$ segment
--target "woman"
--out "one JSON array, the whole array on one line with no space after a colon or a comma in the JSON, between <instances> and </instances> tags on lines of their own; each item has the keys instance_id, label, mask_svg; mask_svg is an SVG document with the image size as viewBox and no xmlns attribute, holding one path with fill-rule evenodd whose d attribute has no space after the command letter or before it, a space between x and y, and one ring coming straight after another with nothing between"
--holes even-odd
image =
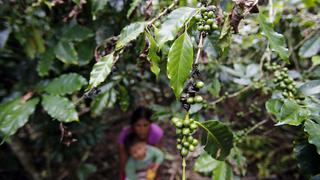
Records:
<instances>
[{"instance_id":1,"label":"woman","mask_svg":"<svg viewBox=\"0 0 320 180\"><path fill-rule=\"evenodd\" d=\"M118 138L120 162L120 180L124 180L125 179L125 175L124 171L126 162L128 158L128 156L125 149L124 143L127 136L131 133L135 133L138 138L146 142L147 144L159 147L159 143L163 135L163 130L157 125L151 122L152 111L147 108L143 107L139 107L133 112L131 117L130 126L128 127L123 128Z\"/></svg>"}]
</instances>

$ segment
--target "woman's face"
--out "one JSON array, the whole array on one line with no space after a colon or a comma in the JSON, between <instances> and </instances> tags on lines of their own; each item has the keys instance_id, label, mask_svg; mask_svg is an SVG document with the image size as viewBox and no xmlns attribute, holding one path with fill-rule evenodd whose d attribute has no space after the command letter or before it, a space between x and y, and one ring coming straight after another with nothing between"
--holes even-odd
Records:
<instances>
[{"instance_id":1,"label":"woman's face","mask_svg":"<svg viewBox=\"0 0 320 180\"><path fill-rule=\"evenodd\" d=\"M140 119L133 125L133 129L134 131L140 139L146 140L148 136L149 128L151 123L148 120L144 119Z\"/></svg>"}]
</instances>

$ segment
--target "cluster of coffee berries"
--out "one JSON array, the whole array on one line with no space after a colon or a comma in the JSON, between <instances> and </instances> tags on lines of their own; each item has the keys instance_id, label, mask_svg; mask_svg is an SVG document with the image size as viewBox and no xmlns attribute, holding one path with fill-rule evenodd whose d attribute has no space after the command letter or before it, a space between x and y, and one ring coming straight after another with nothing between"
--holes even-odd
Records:
<instances>
[{"instance_id":1,"label":"cluster of coffee berries","mask_svg":"<svg viewBox=\"0 0 320 180\"><path fill-rule=\"evenodd\" d=\"M288 68L284 67L282 67L274 62L270 65L271 64L265 64L265 68L270 71L273 71L274 77L273 82L276 86L276 89L282 90L281 91L284 98L294 99L298 97L299 95L298 91L297 90L296 85L293 79L294 78L289 77L288 72Z\"/></svg>"},{"instance_id":2,"label":"cluster of coffee berries","mask_svg":"<svg viewBox=\"0 0 320 180\"><path fill-rule=\"evenodd\" d=\"M191 152L194 151L196 146L198 145L198 140L193 137L192 134L196 131L198 126L197 125L194 119L189 119L188 114L187 117L184 119L180 119L176 117L173 117L171 120L174 125L175 125L176 129L176 133L178 137L177 140L177 148L180 152L180 154L182 157L186 157L190 151Z\"/></svg>"},{"instance_id":3,"label":"cluster of coffee berries","mask_svg":"<svg viewBox=\"0 0 320 180\"><path fill-rule=\"evenodd\" d=\"M197 22L197 28L199 31L203 31L208 32L211 30L215 30L219 28L218 27L216 19L215 20L216 14L215 16L216 7L214 6L210 6L204 7L203 5L200 9L200 13L195 16L195 18Z\"/></svg>"},{"instance_id":4,"label":"cluster of coffee berries","mask_svg":"<svg viewBox=\"0 0 320 180\"><path fill-rule=\"evenodd\" d=\"M196 95L196 94L200 89L204 87L204 81L203 83L200 79L199 81L200 75L200 73L198 69L198 64L194 64L193 67L192 74L191 72L191 77L188 81L180 97L180 101L182 104L184 109L187 111L189 110L191 105L197 103L202 103L203 101L203 97L199 95Z\"/></svg>"}]
</instances>

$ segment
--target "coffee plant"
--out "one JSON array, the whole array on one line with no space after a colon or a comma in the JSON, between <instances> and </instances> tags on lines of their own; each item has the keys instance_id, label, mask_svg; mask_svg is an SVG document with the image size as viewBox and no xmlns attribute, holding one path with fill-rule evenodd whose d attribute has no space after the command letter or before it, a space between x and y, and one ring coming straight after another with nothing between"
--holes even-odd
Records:
<instances>
[{"instance_id":1,"label":"coffee plant","mask_svg":"<svg viewBox=\"0 0 320 180\"><path fill-rule=\"evenodd\" d=\"M254 176L258 178L289 179L318 179L320 175L320 36L320 4L319 0L295 1L271 0L267 1L247 0L221 1L202 0L194 1L176 0L172 1L142 0L124 1L120 0L20 1L0 1L0 122L1 154L11 154L7 156L0 155L1 167L6 167L8 159L19 162L8 163L8 168L0 168L0 180L3 176L21 179L85 179L103 165L95 165L99 158L89 155L103 138L103 132L111 132L115 122L127 119L134 106L145 105L154 110L153 119L162 122L169 119L169 126L174 127L175 153L182 158L182 180L188 179L186 172L190 166L204 176L210 176L214 179L225 180ZM27 175L5 173L22 166Z\"/></svg>"}]
</instances>

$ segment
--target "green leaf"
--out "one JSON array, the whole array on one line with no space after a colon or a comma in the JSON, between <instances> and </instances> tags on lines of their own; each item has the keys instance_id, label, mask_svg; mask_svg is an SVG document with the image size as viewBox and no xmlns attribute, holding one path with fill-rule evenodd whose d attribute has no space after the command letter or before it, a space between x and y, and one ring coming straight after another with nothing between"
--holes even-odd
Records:
<instances>
[{"instance_id":1,"label":"green leaf","mask_svg":"<svg viewBox=\"0 0 320 180\"><path fill-rule=\"evenodd\" d=\"M107 77L111 71L112 65L113 67L114 61L113 52L103 57L94 65L92 70L90 74L89 89L93 89L91 88L96 87L101 84L100 83L104 82Z\"/></svg>"},{"instance_id":2,"label":"green leaf","mask_svg":"<svg viewBox=\"0 0 320 180\"><path fill-rule=\"evenodd\" d=\"M151 34L147 33L147 36L149 40L150 45L147 57L148 57L148 59L151 63L151 72L153 72L156 76L158 80L158 76L160 72L160 69L158 64L160 60L160 58L157 53L158 49L157 45L155 40Z\"/></svg>"},{"instance_id":3,"label":"green leaf","mask_svg":"<svg viewBox=\"0 0 320 180\"><path fill-rule=\"evenodd\" d=\"M2 104L0 104L0 110L1 108L0 115L0 132L4 135L4 139L16 133L16 131L27 123L30 115L33 114L39 101L39 99L38 98L34 98L25 102L20 98L16 99Z\"/></svg>"},{"instance_id":4,"label":"green leaf","mask_svg":"<svg viewBox=\"0 0 320 180\"><path fill-rule=\"evenodd\" d=\"M94 53L96 45L93 39L90 39L83 41L77 44L76 47L78 55L78 61L80 66L82 66L86 65L93 59L94 55Z\"/></svg>"},{"instance_id":5,"label":"green leaf","mask_svg":"<svg viewBox=\"0 0 320 180\"><path fill-rule=\"evenodd\" d=\"M297 126L301 124L301 123L309 118L311 114L309 110L306 108L302 107L293 100L291 100L287 99L283 101L279 99L273 99L266 102L266 108L268 112L276 116L276 118L279 122L275 125L282 125L287 124Z\"/></svg>"},{"instance_id":6,"label":"green leaf","mask_svg":"<svg viewBox=\"0 0 320 180\"><path fill-rule=\"evenodd\" d=\"M208 88L208 90L211 94L212 95L216 97L219 97L219 94L221 89L221 85L218 79L219 78L215 78L211 84Z\"/></svg>"},{"instance_id":7,"label":"green leaf","mask_svg":"<svg viewBox=\"0 0 320 180\"><path fill-rule=\"evenodd\" d=\"M298 144L295 140L295 144L294 151L297 161L299 169L304 173L302 174L312 174L319 173L320 165L320 156L317 152L316 146L309 144L306 140L301 142L298 141Z\"/></svg>"},{"instance_id":8,"label":"green leaf","mask_svg":"<svg viewBox=\"0 0 320 180\"><path fill-rule=\"evenodd\" d=\"M320 50L320 34L316 34L309 39L300 47L299 52L299 56L303 58L309 58L317 54Z\"/></svg>"},{"instance_id":9,"label":"green leaf","mask_svg":"<svg viewBox=\"0 0 320 180\"><path fill-rule=\"evenodd\" d=\"M42 105L45 110L52 118L56 119L61 122L66 122L79 121L77 112L74 104L68 99L64 97L57 96L51 95L43 95Z\"/></svg>"},{"instance_id":10,"label":"green leaf","mask_svg":"<svg viewBox=\"0 0 320 180\"><path fill-rule=\"evenodd\" d=\"M129 20L129 18L135 9L136 9L138 5L141 1L142 0L134 0L130 3L130 7L127 13L127 17Z\"/></svg>"},{"instance_id":11,"label":"green leaf","mask_svg":"<svg viewBox=\"0 0 320 180\"><path fill-rule=\"evenodd\" d=\"M301 86L300 85L299 89L303 94L307 96L311 95L318 94L320 93L320 80L313 80L309 81L305 83Z\"/></svg>"},{"instance_id":12,"label":"green leaf","mask_svg":"<svg viewBox=\"0 0 320 180\"><path fill-rule=\"evenodd\" d=\"M56 46L54 51L57 58L63 62L63 63L68 64L78 64L78 55L74 47L73 43L69 42L60 41Z\"/></svg>"},{"instance_id":13,"label":"green leaf","mask_svg":"<svg viewBox=\"0 0 320 180\"><path fill-rule=\"evenodd\" d=\"M93 16L94 21L96 18L96 16L98 12L103 10L107 4L108 0L91 0L91 12Z\"/></svg>"},{"instance_id":14,"label":"green leaf","mask_svg":"<svg viewBox=\"0 0 320 180\"><path fill-rule=\"evenodd\" d=\"M56 78L49 83L45 89L46 92L51 94L54 95L60 95L71 94L75 92L80 90L84 85L87 85L87 81L85 78L78 74L74 73L70 73L68 74L64 74L57 78Z\"/></svg>"},{"instance_id":15,"label":"green leaf","mask_svg":"<svg viewBox=\"0 0 320 180\"><path fill-rule=\"evenodd\" d=\"M118 96L120 108L122 111L126 111L129 106L129 102L130 98L129 93L126 87L121 85L120 84L119 91L119 96Z\"/></svg>"},{"instance_id":16,"label":"green leaf","mask_svg":"<svg viewBox=\"0 0 320 180\"><path fill-rule=\"evenodd\" d=\"M308 141L310 144L314 144L317 148L317 151L320 156L320 124L317 123L311 120L307 120L304 125L305 127L304 126L304 131L308 133L309 137L308 136Z\"/></svg>"},{"instance_id":17,"label":"green leaf","mask_svg":"<svg viewBox=\"0 0 320 180\"><path fill-rule=\"evenodd\" d=\"M230 16L227 16L227 17L224 22L220 35L219 40L219 46L222 52L224 52L226 48L228 48L230 46L231 42L232 35L231 28Z\"/></svg>"},{"instance_id":18,"label":"green leaf","mask_svg":"<svg viewBox=\"0 0 320 180\"><path fill-rule=\"evenodd\" d=\"M188 34L186 32L181 35L181 36L177 38L171 47L169 51L167 69L167 73L168 77L170 80L170 84L174 91L175 96L178 98L183 89L185 81L187 80L192 69L193 59L193 46L192 41Z\"/></svg>"},{"instance_id":19,"label":"green leaf","mask_svg":"<svg viewBox=\"0 0 320 180\"><path fill-rule=\"evenodd\" d=\"M134 22L136 23L132 23L124 28L125 29L122 29L119 39L117 42L116 46L116 50L118 50L124 47L130 42L134 40L142 33L143 33L147 24L146 22Z\"/></svg>"},{"instance_id":20,"label":"green leaf","mask_svg":"<svg viewBox=\"0 0 320 180\"><path fill-rule=\"evenodd\" d=\"M272 25L268 23L264 14L263 14L261 10L258 17L259 17L259 19L260 25L262 29L262 30L267 38L270 45L271 50L276 52L281 58L282 59L288 62L289 62L289 55L287 47L286 49L286 44L285 39L283 35L278 33L274 31Z\"/></svg>"},{"instance_id":21,"label":"green leaf","mask_svg":"<svg viewBox=\"0 0 320 180\"><path fill-rule=\"evenodd\" d=\"M113 83L109 83L104 86L100 88L101 92L92 102L91 105L91 112L94 117L101 115L106 108L109 108L113 106L116 101L116 92L113 87Z\"/></svg>"},{"instance_id":22,"label":"green leaf","mask_svg":"<svg viewBox=\"0 0 320 180\"><path fill-rule=\"evenodd\" d=\"M194 166L194 170L201 173L208 173L213 171L218 166L220 161L218 161L212 158L207 152L203 152L197 159Z\"/></svg>"},{"instance_id":23,"label":"green leaf","mask_svg":"<svg viewBox=\"0 0 320 180\"><path fill-rule=\"evenodd\" d=\"M317 56L313 56L312 59L312 66L316 66L320 64L320 55L315 55Z\"/></svg>"},{"instance_id":24,"label":"green leaf","mask_svg":"<svg viewBox=\"0 0 320 180\"><path fill-rule=\"evenodd\" d=\"M219 121L215 120L209 120L211 121L206 121L202 123L201 122L201 126L205 131L206 129L206 133L203 133L201 140L202 145L205 145L204 150L209 154L215 159L220 160L224 160L229 154L233 146L233 134L230 128L226 125Z\"/></svg>"},{"instance_id":25,"label":"green leaf","mask_svg":"<svg viewBox=\"0 0 320 180\"><path fill-rule=\"evenodd\" d=\"M195 10L194 8L186 7L182 7L177 9L176 9L169 14L166 19L161 26L156 39L158 43L160 48L168 41L170 41L174 39L180 30L184 25L185 22L190 18L191 18Z\"/></svg>"},{"instance_id":26,"label":"green leaf","mask_svg":"<svg viewBox=\"0 0 320 180\"><path fill-rule=\"evenodd\" d=\"M78 25L74 25L76 26L73 26L66 31L65 34L63 34L62 38L67 41L82 41L89 38L94 36L94 34L92 30L84 26Z\"/></svg>"},{"instance_id":27,"label":"green leaf","mask_svg":"<svg viewBox=\"0 0 320 180\"><path fill-rule=\"evenodd\" d=\"M97 171L97 167L93 164L85 163L86 164L81 164L79 168L77 169L76 173L79 180L86 180L89 175Z\"/></svg>"},{"instance_id":28,"label":"green leaf","mask_svg":"<svg viewBox=\"0 0 320 180\"><path fill-rule=\"evenodd\" d=\"M49 70L50 70L53 64L55 58L54 51L52 48L50 49L48 49L45 53L44 52L41 56L37 66L37 71L39 76L42 77L47 76L49 74Z\"/></svg>"},{"instance_id":29,"label":"green leaf","mask_svg":"<svg viewBox=\"0 0 320 180\"><path fill-rule=\"evenodd\" d=\"M233 174L232 167L225 162L223 161L219 161L219 163L217 167L217 168L214 169L213 173L212 180L233 180Z\"/></svg>"}]
</instances>

